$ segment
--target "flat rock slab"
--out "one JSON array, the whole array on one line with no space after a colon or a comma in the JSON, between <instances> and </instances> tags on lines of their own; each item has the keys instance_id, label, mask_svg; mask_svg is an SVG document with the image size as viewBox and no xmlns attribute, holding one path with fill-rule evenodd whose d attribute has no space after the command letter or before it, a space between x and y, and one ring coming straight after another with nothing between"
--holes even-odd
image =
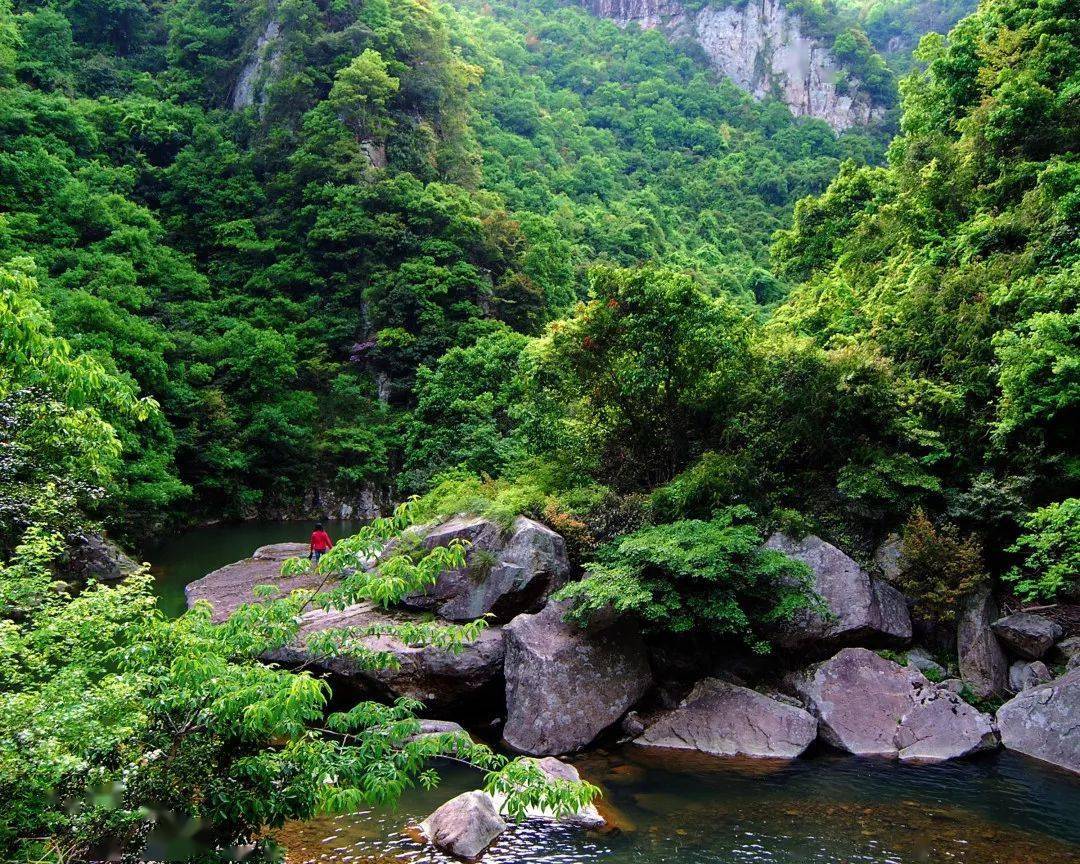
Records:
<instances>
[{"instance_id":1,"label":"flat rock slab","mask_svg":"<svg viewBox=\"0 0 1080 864\"><path fill-rule=\"evenodd\" d=\"M901 666L866 649L849 648L795 678L793 683L809 709L818 717L820 736L829 744L856 755L890 757L905 760L938 761L960 757L998 746L991 717L969 705L947 689L933 684L915 668Z\"/></svg>"},{"instance_id":2,"label":"flat rock slab","mask_svg":"<svg viewBox=\"0 0 1080 864\"><path fill-rule=\"evenodd\" d=\"M1002 706L996 714L1003 745L1008 748L1080 774L1080 669L1076 669L1053 681L1024 691Z\"/></svg>"},{"instance_id":3,"label":"flat rock slab","mask_svg":"<svg viewBox=\"0 0 1080 864\"><path fill-rule=\"evenodd\" d=\"M1020 612L998 619L991 624L993 632L1009 651L1022 658L1030 660L1037 660L1044 656L1054 644L1063 634L1062 627L1048 618L1036 614Z\"/></svg>"},{"instance_id":4,"label":"flat rock slab","mask_svg":"<svg viewBox=\"0 0 1080 864\"><path fill-rule=\"evenodd\" d=\"M808 565L813 574L814 588L824 601L832 616L826 617L809 610L800 611L791 623L780 628L775 638L781 646L795 649L821 644L836 647L844 645L869 645L877 647L901 647L911 641L912 629L910 617L903 595L885 582L876 580L840 549L813 535L797 540L778 532L768 538L765 548L781 552Z\"/></svg>"},{"instance_id":5,"label":"flat rock slab","mask_svg":"<svg viewBox=\"0 0 1080 864\"><path fill-rule=\"evenodd\" d=\"M212 617L214 622L224 621L241 605L259 602L254 593L255 586L272 585L278 587L281 596L287 596L292 590L317 588L324 580L322 575L310 571L287 579L281 576L281 565L289 557L305 557L308 553L308 545L303 543L284 543L261 547L251 557L220 568L186 586L185 593L188 608L193 607L198 600L207 600L213 608Z\"/></svg>"},{"instance_id":6,"label":"flat rock slab","mask_svg":"<svg viewBox=\"0 0 1080 864\"><path fill-rule=\"evenodd\" d=\"M715 679L704 679L678 708L662 715L634 741L640 745L694 750L720 756L738 756L792 758L801 755L817 737L818 725L817 719L801 708L789 705L749 689Z\"/></svg>"},{"instance_id":7,"label":"flat rock slab","mask_svg":"<svg viewBox=\"0 0 1080 864\"><path fill-rule=\"evenodd\" d=\"M508 826L499 814L491 795L478 790L464 793L448 801L432 813L420 826L427 839L439 849L452 855L469 860L476 860L487 848Z\"/></svg>"},{"instance_id":8,"label":"flat rock slab","mask_svg":"<svg viewBox=\"0 0 1080 864\"><path fill-rule=\"evenodd\" d=\"M628 629L614 628L597 633L587 632L562 620L568 607L565 603L550 603L538 614L518 616L505 627L507 637L505 667L507 716L502 739L513 750L532 755L556 755L581 749L616 722L643 696L653 682L641 635Z\"/></svg>"},{"instance_id":9,"label":"flat rock slab","mask_svg":"<svg viewBox=\"0 0 1080 864\"><path fill-rule=\"evenodd\" d=\"M467 643L457 652L431 646L423 647L409 646L394 636L376 635L363 637L360 642L365 649L390 655L397 661L393 668L373 668L348 656L314 657L305 648L311 634L330 629L355 628L415 621L415 616L381 610L368 602L339 610L313 610L302 616L296 644L272 653L268 659L292 665L307 664L308 668L332 673L384 696L416 698L434 711L461 706L501 677L504 654L504 633L501 627L487 627L475 641Z\"/></svg>"}]
</instances>

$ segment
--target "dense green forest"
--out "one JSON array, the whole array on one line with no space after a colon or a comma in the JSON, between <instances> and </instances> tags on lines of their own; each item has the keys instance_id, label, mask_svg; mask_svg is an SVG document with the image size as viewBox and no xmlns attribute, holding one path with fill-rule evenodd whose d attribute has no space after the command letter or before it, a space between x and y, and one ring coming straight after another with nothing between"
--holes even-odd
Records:
<instances>
[{"instance_id":1,"label":"dense green forest","mask_svg":"<svg viewBox=\"0 0 1080 864\"><path fill-rule=\"evenodd\" d=\"M442 751L491 770L490 787L571 809L596 791L570 784L551 790L528 767L459 741L421 740L390 748L415 731L414 704L363 704L323 721L325 684L258 663L264 651L289 643L309 596L277 600L214 627L204 609L170 622L155 614L147 576L83 591L64 577L68 541L94 524L131 540L186 522L272 513L299 514L314 488L350 501L369 489L382 504L423 496L340 547L328 568L375 549L410 522L470 509L505 523L530 513L563 533L586 576L566 589L581 620L614 609L650 630L720 634L767 654L769 625L809 602L800 568L758 549L768 527L814 530L862 556L895 531L913 555L904 590L927 615L947 622L972 586L994 581L1033 599L1074 598L1080 591L1080 22L1070 0L988 0L945 35L916 36L968 11L960 3L875 3L812 7L826 33L868 36L899 100L898 120L837 135L821 120L797 119L777 100L756 101L658 32L623 29L551 0L483 3L281 0L273 5L217 0L0 0L0 706L0 841L29 860L78 860L110 837L134 846L144 826L138 800L200 813L218 846L251 842L264 824L396 797L408 784L433 782L425 762ZM404 598L462 553L454 548L398 558L387 584L359 572L342 581L328 605ZM409 638L461 643L478 629L450 626ZM279 35L269 49L256 44L271 22Z\"/></svg>"}]
</instances>

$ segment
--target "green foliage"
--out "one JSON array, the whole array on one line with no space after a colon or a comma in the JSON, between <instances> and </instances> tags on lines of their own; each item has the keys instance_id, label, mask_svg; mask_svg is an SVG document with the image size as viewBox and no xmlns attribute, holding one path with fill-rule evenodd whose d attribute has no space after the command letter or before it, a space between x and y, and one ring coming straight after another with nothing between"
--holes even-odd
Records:
<instances>
[{"instance_id":1,"label":"green foliage","mask_svg":"<svg viewBox=\"0 0 1080 864\"><path fill-rule=\"evenodd\" d=\"M615 613L632 616L648 629L677 633L701 631L743 639L757 651L766 652L769 645L761 633L764 625L789 619L798 610L813 604L810 569L776 551L761 549L762 536L748 507L730 507L718 513L711 521L687 520L642 529L624 536L597 551L596 562L588 565L584 579L563 588L556 597L572 601L571 618L584 622L594 615Z\"/></svg>"},{"instance_id":2,"label":"green foliage","mask_svg":"<svg viewBox=\"0 0 1080 864\"><path fill-rule=\"evenodd\" d=\"M558 813L576 810L599 792L587 784L545 782L526 764L510 762L462 735L416 736L418 702L402 699L389 706L369 701L326 715L328 686L306 671L288 672L260 661L261 656L296 639L299 615L308 607L338 608L367 599L386 604L431 584L441 569L464 565L463 546L440 547L416 557L394 554L370 572L357 566L412 522L412 506L401 506L392 518L379 519L338 545L319 562L319 570L341 578L325 592L297 591L288 597L241 607L222 625L213 624L206 603L169 622L155 609L148 575L135 576L116 586L92 586L73 599L59 592L43 592L44 602L8 611L0 631L0 707L11 722L0 735L0 841L17 855L83 858L101 843L138 855L160 809L172 810L201 827L202 854L255 841L264 826L278 826L286 819L392 803L409 787L437 781L428 763L443 754L485 770L487 787L508 792L507 813L517 818L529 807L544 806ZM365 636L392 635L409 645L458 650L485 625L479 621L464 625L386 625L325 631L307 643L313 657L346 655L372 669L387 665L387 656L362 644ZM6 602L29 593L13 589L38 582L51 547L40 534L30 533L0 571ZM286 564L287 572L308 564L295 560Z\"/></svg>"},{"instance_id":3,"label":"green foliage","mask_svg":"<svg viewBox=\"0 0 1080 864\"><path fill-rule=\"evenodd\" d=\"M669 479L685 463L694 446L730 411L730 395L744 371L750 321L727 301L708 297L687 277L664 271L599 269L592 274L592 299L576 308L573 317L556 323L530 350L527 387L540 412L530 419L533 441L559 459L568 459L623 487Z\"/></svg>"},{"instance_id":4,"label":"green foliage","mask_svg":"<svg viewBox=\"0 0 1080 864\"><path fill-rule=\"evenodd\" d=\"M1005 576L1027 600L1039 598L1049 600L1061 597L1073 597L1080 592L1080 499L1071 498L1038 509L1028 514L1021 522L1024 532L1007 551L1024 556L1023 562L1009 571Z\"/></svg>"}]
</instances>

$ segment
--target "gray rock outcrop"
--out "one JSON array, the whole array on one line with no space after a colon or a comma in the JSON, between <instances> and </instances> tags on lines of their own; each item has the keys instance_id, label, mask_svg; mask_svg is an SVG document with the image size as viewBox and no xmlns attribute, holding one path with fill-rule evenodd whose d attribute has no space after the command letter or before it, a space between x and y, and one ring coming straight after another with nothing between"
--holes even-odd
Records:
<instances>
[{"instance_id":1,"label":"gray rock outcrop","mask_svg":"<svg viewBox=\"0 0 1080 864\"><path fill-rule=\"evenodd\" d=\"M253 590L256 586L267 585L277 586L282 597L299 588L315 588L323 582L323 575L307 572L287 578L281 577L281 565L288 557L306 557L309 545L302 543L282 543L259 547L251 557L220 568L186 586L185 592L188 608L193 607L198 600L207 600L212 606L212 617L215 622L223 621L241 604L258 602Z\"/></svg>"},{"instance_id":2,"label":"gray rock outcrop","mask_svg":"<svg viewBox=\"0 0 1080 864\"><path fill-rule=\"evenodd\" d=\"M1053 681L1021 692L997 711L997 719L1003 745L1007 748L1076 772L1080 773L1080 669L1076 669Z\"/></svg>"},{"instance_id":3,"label":"gray rock outcrop","mask_svg":"<svg viewBox=\"0 0 1080 864\"><path fill-rule=\"evenodd\" d=\"M953 693L928 681L916 668L900 666L865 649L847 648L795 678L793 684L809 709L819 720L819 734L828 744L857 755L895 757L905 760L938 761L960 757L995 747L997 742L991 718L964 702Z\"/></svg>"},{"instance_id":4,"label":"gray rock outcrop","mask_svg":"<svg viewBox=\"0 0 1080 864\"><path fill-rule=\"evenodd\" d=\"M705 679L696 686L688 698L677 709L665 713L651 723L635 741L638 745L697 750L711 755L793 758L803 753L817 737L817 720L802 708L794 707L749 689L716 679Z\"/></svg>"},{"instance_id":5,"label":"gray rock outcrop","mask_svg":"<svg viewBox=\"0 0 1080 864\"><path fill-rule=\"evenodd\" d=\"M813 573L815 589L824 601L832 616L826 617L809 610L799 611L794 621L779 628L775 638L779 645L789 648L804 648L818 643L833 646L862 644L884 647L901 647L909 642L912 634L910 617L903 596L892 587L873 578L852 559L836 547L812 535L797 541L779 532L768 538L764 548L779 551L808 565Z\"/></svg>"},{"instance_id":6,"label":"gray rock outcrop","mask_svg":"<svg viewBox=\"0 0 1080 864\"><path fill-rule=\"evenodd\" d=\"M873 561L877 571L883 579L891 584L895 584L904 573L904 564L902 552L903 543L901 537L896 534L890 534L875 551Z\"/></svg>"},{"instance_id":7,"label":"gray rock outcrop","mask_svg":"<svg viewBox=\"0 0 1080 864\"><path fill-rule=\"evenodd\" d=\"M1019 660L1011 665L1009 671L1009 689L1017 693L1050 681L1053 677L1048 668L1042 661L1029 661Z\"/></svg>"},{"instance_id":8,"label":"gray rock outcrop","mask_svg":"<svg viewBox=\"0 0 1080 864\"><path fill-rule=\"evenodd\" d=\"M65 575L77 580L118 581L130 575L138 569L139 565L116 544L101 534L92 532L76 535L69 543L68 562Z\"/></svg>"},{"instance_id":9,"label":"gray rock outcrop","mask_svg":"<svg viewBox=\"0 0 1080 864\"><path fill-rule=\"evenodd\" d=\"M540 613L516 616L505 628L507 634L505 664L507 718L503 731L504 742L515 751L532 755L558 755L582 748L622 717L651 686L652 678L643 641L637 632L616 627L597 633L584 631L563 620L567 604L550 602Z\"/></svg>"},{"instance_id":10,"label":"gray rock outcrop","mask_svg":"<svg viewBox=\"0 0 1080 864\"><path fill-rule=\"evenodd\" d=\"M444 571L427 591L412 595L405 601L407 605L432 611L449 620L464 621L491 614L497 622L505 622L518 613L537 609L550 592L565 583L570 571L563 537L546 526L524 517L516 519L506 539L498 525L481 517L458 516L430 530L422 539L425 549L448 545L455 540L464 540L470 544L466 552L466 568Z\"/></svg>"},{"instance_id":11,"label":"gray rock outcrop","mask_svg":"<svg viewBox=\"0 0 1080 864\"><path fill-rule=\"evenodd\" d=\"M998 609L988 586L965 599L957 627L957 648L959 668L962 679L977 697L984 698L1003 693L1007 687L1008 664L1003 650L991 628L991 622L998 617Z\"/></svg>"},{"instance_id":12,"label":"gray rock outcrop","mask_svg":"<svg viewBox=\"0 0 1080 864\"><path fill-rule=\"evenodd\" d=\"M435 810L420 826L426 838L439 849L452 855L469 860L477 859L506 828L507 824L499 814L491 795L485 792L476 790L458 795Z\"/></svg>"},{"instance_id":13,"label":"gray rock outcrop","mask_svg":"<svg viewBox=\"0 0 1080 864\"><path fill-rule=\"evenodd\" d=\"M1054 662L1062 664L1072 668L1077 661L1080 661L1080 636L1071 636L1059 642L1055 647L1052 657Z\"/></svg>"},{"instance_id":14,"label":"gray rock outcrop","mask_svg":"<svg viewBox=\"0 0 1080 864\"><path fill-rule=\"evenodd\" d=\"M596 15L613 20L619 27L634 23L645 29L659 29L673 39L691 39L699 45L714 68L757 99L776 94L795 115L822 118L838 131L875 120L885 114L861 88L859 81L850 78L844 93L838 83L840 70L830 53L828 45L803 32L802 21L779 0L763 0L753 3L720 5L706 4L692 10L676 0L582 0L584 6Z\"/></svg>"},{"instance_id":15,"label":"gray rock outcrop","mask_svg":"<svg viewBox=\"0 0 1080 864\"><path fill-rule=\"evenodd\" d=\"M266 22L241 70L233 90L230 103L233 110L242 110L258 103L260 110L265 102L268 90L267 85L280 72L282 57L280 41L281 33L281 25L275 17Z\"/></svg>"},{"instance_id":16,"label":"gray rock outcrop","mask_svg":"<svg viewBox=\"0 0 1080 864\"><path fill-rule=\"evenodd\" d=\"M459 652L432 646L412 646L391 635L362 636L358 640L360 650L393 659L393 665L373 669L362 657L338 656L313 656L306 646L311 635L330 629L359 628L409 622L408 616L384 612L370 604L359 604L342 610L312 610L302 617L297 643L269 654L268 659L290 665L304 665L313 670L332 673L380 696L392 698L404 696L421 700L429 710L441 711L456 707L465 707L488 687L496 685L502 672L504 652L504 635L501 627L487 627L475 641L465 644Z\"/></svg>"},{"instance_id":17,"label":"gray rock outcrop","mask_svg":"<svg viewBox=\"0 0 1080 864\"><path fill-rule=\"evenodd\" d=\"M998 619L992 623L992 631L1008 650L1020 657L1031 660L1037 660L1044 656L1054 644L1063 634L1062 628L1048 618L1036 614L1020 612Z\"/></svg>"}]
</instances>

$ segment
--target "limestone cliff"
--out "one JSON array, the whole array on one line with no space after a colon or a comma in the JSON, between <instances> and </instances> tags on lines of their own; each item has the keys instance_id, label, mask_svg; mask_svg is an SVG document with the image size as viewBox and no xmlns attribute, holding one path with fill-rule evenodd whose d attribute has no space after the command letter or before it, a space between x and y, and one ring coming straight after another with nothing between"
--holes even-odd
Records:
<instances>
[{"instance_id":1,"label":"limestone cliff","mask_svg":"<svg viewBox=\"0 0 1080 864\"><path fill-rule=\"evenodd\" d=\"M690 38L699 44L715 68L758 99L772 94L784 101L795 115L822 118L838 131L881 118L885 109L873 104L868 95L860 90L857 81L849 80L846 94L835 86L839 70L826 45L803 33L798 16L789 12L780 0L751 0L742 5L707 5L696 12L683 6L680 0L581 0L588 10L623 27L633 22L646 29L659 29L673 38Z\"/></svg>"}]
</instances>

